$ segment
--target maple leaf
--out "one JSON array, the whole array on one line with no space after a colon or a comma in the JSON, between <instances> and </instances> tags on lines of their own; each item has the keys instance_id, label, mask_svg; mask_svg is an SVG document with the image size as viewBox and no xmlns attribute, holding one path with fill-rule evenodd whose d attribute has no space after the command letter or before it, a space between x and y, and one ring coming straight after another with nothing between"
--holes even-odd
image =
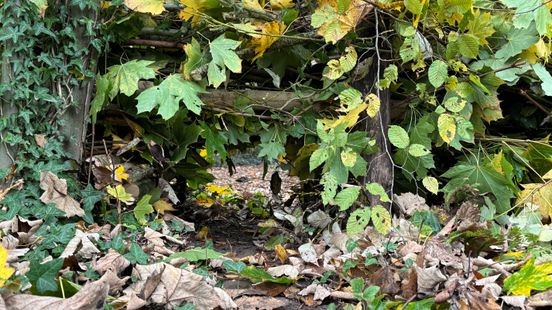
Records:
<instances>
[{"instance_id":1,"label":"maple leaf","mask_svg":"<svg viewBox=\"0 0 552 310\"><path fill-rule=\"evenodd\" d=\"M150 13L154 15L158 15L162 13L165 9L164 8L164 0L125 0L124 2L126 6L132 10L143 13Z\"/></svg>"},{"instance_id":2,"label":"maple leaf","mask_svg":"<svg viewBox=\"0 0 552 310\"><path fill-rule=\"evenodd\" d=\"M537 290L541 291L552 287L552 269L552 262L548 262L540 265L535 265L535 260L531 259L517 272L513 274L504 280L504 289L510 293L517 295L530 296L532 290Z\"/></svg>"},{"instance_id":3,"label":"maple leaf","mask_svg":"<svg viewBox=\"0 0 552 310\"><path fill-rule=\"evenodd\" d=\"M180 2L184 7L178 14L179 18L185 21L191 20L192 25L197 25L201 20L201 14L205 12L219 7L220 5L218 0L180 0Z\"/></svg>"},{"instance_id":4,"label":"maple leaf","mask_svg":"<svg viewBox=\"0 0 552 310\"><path fill-rule=\"evenodd\" d=\"M550 180L545 183L540 183L522 184L523 189L518 195L517 203L530 203L538 206L540 214L546 219L552 217L552 180Z\"/></svg>"},{"instance_id":5,"label":"maple leaf","mask_svg":"<svg viewBox=\"0 0 552 310\"><path fill-rule=\"evenodd\" d=\"M264 11L263 7L260 4L258 0L242 0L243 7L249 9L260 11Z\"/></svg>"},{"instance_id":6,"label":"maple leaf","mask_svg":"<svg viewBox=\"0 0 552 310\"><path fill-rule=\"evenodd\" d=\"M153 208L160 214L165 214L166 211L176 211L170 203L162 199L157 201L153 204Z\"/></svg>"},{"instance_id":7,"label":"maple leaf","mask_svg":"<svg viewBox=\"0 0 552 310\"><path fill-rule=\"evenodd\" d=\"M107 193L112 197L128 205L132 205L133 204L135 199L133 198L131 194L127 193L123 185L120 184L115 187L109 186L106 187L106 189Z\"/></svg>"},{"instance_id":8,"label":"maple leaf","mask_svg":"<svg viewBox=\"0 0 552 310\"><path fill-rule=\"evenodd\" d=\"M233 73L241 73L242 67L241 60L234 50L241 44L241 42L225 38L224 34L215 39L209 44L212 61L209 63L207 75L210 85L212 85L216 88L226 80L226 67Z\"/></svg>"},{"instance_id":9,"label":"maple leaf","mask_svg":"<svg viewBox=\"0 0 552 310\"><path fill-rule=\"evenodd\" d=\"M256 54L251 61L253 61L263 56L264 52L274 44L284 32L286 28L283 22L273 21L261 24L260 24L255 28L262 33L262 35L254 34L250 35L253 37L250 43L254 48Z\"/></svg>"},{"instance_id":10,"label":"maple leaf","mask_svg":"<svg viewBox=\"0 0 552 310\"><path fill-rule=\"evenodd\" d=\"M0 244L0 287L1 289L4 285L5 281L11 277L15 270L12 268L6 265L8 255L8 251Z\"/></svg>"},{"instance_id":11,"label":"maple leaf","mask_svg":"<svg viewBox=\"0 0 552 310\"><path fill-rule=\"evenodd\" d=\"M125 167L122 165L117 165L113 172L113 176L114 180L118 182L122 182L123 180L127 180L129 176L125 171ZM109 166L105 166L110 170L111 170L111 167Z\"/></svg>"},{"instance_id":12,"label":"maple leaf","mask_svg":"<svg viewBox=\"0 0 552 310\"><path fill-rule=\"evenodd\" d=\"M322 0L318 2L318 6L311 18L311 24L314 28L318 28L318 34L324 37L325 41L329 43L330 42L334 44L342 38L357 25L362 18L368 11L372 9L372 6L361 0L352 0L347 7L343 6L340 1L334 0Z\"/></svg>"}]
</instances>

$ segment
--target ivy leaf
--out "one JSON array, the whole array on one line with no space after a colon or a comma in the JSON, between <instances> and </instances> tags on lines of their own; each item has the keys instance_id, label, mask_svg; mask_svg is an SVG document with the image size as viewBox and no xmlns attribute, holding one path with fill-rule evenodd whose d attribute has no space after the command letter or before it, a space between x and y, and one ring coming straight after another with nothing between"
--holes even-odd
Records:
<instances>
[{"instance_id":1,"label":"ivy leaf","mask_svg":"<svg viewBox=\"0 0 552 310\"><path fill-rule=\"evenodd\" d=\"M459 36L457 41L458 45L457 45L460 53L464 56L468 58L476 58L479 53L479 39L475 36L471 34L463 34Z\"/></svg>"},{"instance_id":2,"label":"ivy leaf","mask_svg":"<svg viewBox=\"0 0 552 310\"><path fill-rule=\"evenodd\" d=\"M395 125L391 125L388 130L388 135L390 143L392 144L396 147L400 149L405 149L410 144L410 140L408 134L402 127Z\"/></svg>"},{"instance_id":3,"label":"ivy leaf","mask_svg":"<svg viewBox=\"0 0 552 310\"><path fill-rule=\"evenodd\" d=\"M448 114L444 113L439 116L437 125L440 137L448 144L450 144L454 138L456 134L456 122L453 116L452 116Z\"/></svg>"},{"instance_id":4,"label":"ivy leaf","mask_svg":"<svg viewBox=\"0 0 552 310\"><path fill-rule=\"evenodd\" d=\"M164 8L164 0L125 0L124 2L127 7L134 11L142 13L150 13L154 15L158 15L162 13L165 9Z\"/></svg>"},{"instance_id":5,"label":"ivy leaf","mask_svg":"<svg viewBox=\"0 0 552 310\"><path fill-rule=\"evenodd\" d=\"M227 68L234 73L240 73L242 69L241 60L234 50L241 44L241 41L237 41L225 38L224 34L214 40L209 44L212 61L209 63L208 68L207 76L210 84L217 88L224 82L226 81L226 68Z\"/></svg>"},{"instance_id":6,"label":"ivy leaf","mask_svg":"<svg viewBox=\"0 0 552 310\"><path fill-rule=\"evenodd\" d=\"M383 207L379 205L375 205L377 206L372 207L371 216L372 222L374 226L375 229L380 233L384 235L388 233L390 231L391 227L391 216L388 210Z\"/></svg>"},{"instance_id":7,"label":"ivy leaf","mask_svg":"<svg viewBox=\"0 0 552 310\"><path fill-rule=\"evenodd\" d=\"M437 194L439 190L439 184L437 179L433 177L429 176L427 176L423 178L422 183L425 188L429 191L434 194Z\"/></svg>"},{"instance_id":8,"label":"ivy leaf","mask_svg":"<svg viewBox=\"0 0 552 310\"><path fill-rule=\"evenodd\" d=\"M198 115L200 114L203 103L197 95L204 91L200 86L193 82L189 81L183 79L182 75L178 74L170 74L163 82L157 86L151 87L140 94L137 98L137 113L149 112L158 106L158 114L165 120L172 118L178 110L180 101L183 101L187 109Z\"/></svg>"},{"instance_id":9,"label":"ivy leaf","mask_svg":"<svg viewBox=\"0 0 552 310\"><path fill-rule=\"evenodd\" d=\"M351 236L356 235L363 232L369 223L371 216L371 208L362 208L356 210L352 212L347 221L346 228L347 234Z\"/></svg>"},{"instance_id":10,"label":"ivy leaf","mask_svg":"<svg viewBox=\"0 0 552 310\"><path fill-rule=\"evenodd\" d=\"M113 187L110 185L106 187L106 192L112 197L128 205L132 205L134 203L135 199L129 193L128 194L123 186L123 185L120 184L115 187Z\"/></svg>"},{"instance_id":11,"label":"ivy leaf","mask_svg":"<svg viewBox=\"0 0 552 310\"><path fill-rule=\"evenodd\" d=\"M504 281L504 288L509 294L517 295L530 296L532 290L542 291L552 287L552 266L552 262L548 262L540 265L534 265L536 259L531 259L517 272L508 277Z\"/></svg>"},{"instance_id":12,"label":"ivy leaf","mask_svg":"<svg viewBox=\"0 0 552 310\"><path fill-rule=\"evenodd\" d=\"M212 249L206 248L196 247L183 252L179 252L171 254L168 258L169 261L178 258L183 258L190 262L196 262L214 259L219 259L223 257L223 254Z\"/></svg>"},{"instance_id":13,"label":"ivy leaf","mask_svg":"<svg viewBox=\"0 0 552 310\"><path fill-rule=\"evenodd\" d=\"M344 189L337 194L335 198L335 204L340 207L340 211L344 211L350 208L356 200L357 200L360 193L360 188L355 186L356 187L348 187Z\"/></svg>"},{"instance_id":14,"label":"ivy leaf","mask_svg":"<svg viewBox=\"0 0 552 310\"><path fill-rule=\"evenodd\" d=\"M42 294L48 292L54 292L58 290L58 284L56 280L59 271L63 265L64 259L58 258L45 263L41 263L37 261L31 261L30 268L29 272L26 275L32 285L32 291L36 293Z\"/></svg>"},{"instance_id":15,"label":"ivy leaf","mask_svg":"<svg viewBox=\"0 0 552 310\"><path fill-rule=\"evenodd\" d=\"M142 264L142 265L147 263L149 256L149 255L145 253L139 245L133 242L131 245L128 253L123 256L131 262L131 263L138 264Z\"/></svg>"},{"instance_id":16,"label":"ivy leaf","mask_svg":"<svg viewBox=\"0 0 552 310\"><path fill-rule=\"evenodd\" d=\"M440 60L435 60L431 65L428 70L428 77L431 84L436 88L440 87L445 81L447 79L448 75L448 67L446 63Z\"/></svg>"},{"instance_id":17,"label":"ivy leaf","mask_svg":"<svg viewBox=\"0 0 552 310\"><path fill-rule=\"evenodd\" d=\"M366 184L366 189L370 194L379 196L381 202L391 202L391 201L385 190L382 185L379 184L379 183L374 182Z\"/></svg>"},{"instance_id":18,"label":"ivy leaf","mask_svg":"<svg viewBox=\"0 0 552 310\"><path fill-rule=\"evenodd\" d=\"M142 79L151 79L155 78L155 71L149 66L154 63L154 61L140 60L132 60L120 65L116 65L109 68L107 75L111 82L112 86L108 96L112 99L119 93L125 94L127 96L132 96L138 89L138 81Z\"/></svg>"},{"instance_id":19,"label":"ivy leaf","mask_svg":"<svg viewBox=\"0 0 552 310\"><path fill-rule=\"evenodd\" d=\"M133 210L134 215L139 224L143 225L147 225L147 220L145 216L154 212L154 210L151 204L150 203L151 195L144 195L139 201L136 206Z\"/></svg>"},{"instance_id":20,"label":"ivy leaf","mask_svg":"<svg viewBox=\"0 0 552 310\"><path fill-rule=\"evenodd\" d=\"M4 285L5 281L8 280L15 271L14 269L8 266L7 267L7 262L8 252L0 243L0 287L1 289Z\"/></svg>"}]
</instances>

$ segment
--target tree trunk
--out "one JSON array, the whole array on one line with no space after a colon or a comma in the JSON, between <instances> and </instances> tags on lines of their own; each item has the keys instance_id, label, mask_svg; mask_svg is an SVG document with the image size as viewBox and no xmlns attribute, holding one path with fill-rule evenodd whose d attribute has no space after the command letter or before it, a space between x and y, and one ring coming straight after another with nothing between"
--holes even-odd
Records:
<instances>
[{"instance_id":1,"label":"tree trunk","mask_svg":"<svg viewBox=\"0 0 552 310\"><path fill-rule=\"evenodd\" d=\"M352 83L352 86L357 89L362 93L363 97L370 93L377 94L381 102L380 111L374 118L370 118L364 112L363 119L355 129L367 131L369 135L377 141L378 150L375 154L369 155L364 158L368 164L368 170L366 176L359 181L362 185L372 182L376 182L383 186L387 193L391 194L394 176L393 163L388 151L390 147L385 135L390 123L390 94L389 89L379 90L377 86L378 78L378 74L382 75L386 65L385 61L379 59L374 55L375 59L369 67L366 75L362 78ZM369 195L368 202L371 206L381 203L378 197Z\"/></svg>"}]
</instances>

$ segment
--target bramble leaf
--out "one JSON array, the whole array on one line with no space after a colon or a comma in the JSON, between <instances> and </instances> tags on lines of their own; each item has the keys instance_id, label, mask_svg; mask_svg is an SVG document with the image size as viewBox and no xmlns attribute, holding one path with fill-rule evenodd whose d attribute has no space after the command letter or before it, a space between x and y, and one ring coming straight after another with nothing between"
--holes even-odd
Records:
<instances>
[{"instance_id":1,"label":"bramble leaf","mask_svg":"<svg viewBox=\"0 0 552 310\"><path fill-rule=\"evenodd\" d=\"M363 232L369 223L371 218L371 208L360 208L351 213L347 221L346 228L347 234L351 236L356 235Z\"/></svg>"},{"instance_id":2,"label":"bramble leaf","mask_svg":"<svg viewBox=\"0 0 552 310\"><path fill-rule=\"evenodd\" d=\"M151 195L144 195L138 202L136 206L133 210L134 215L139 224L143 225L147 225L147 221L145 216L154 212L154 210L151 204L150 203Z\"/></svg>"},{"instance_id":3,"label":"bramble leaf","mask_svg":"<svg viewBox=\"0 0 552 310\"><path fill-rule=\"evenodd\" d=\"M389 142L399 149L403 149L407 147L410 143L410 140L408 134L402 127L395 125L391 125L388 130L388 132Z\"/></svg>"},{"instance_id":4,"label":"bramble leaf","mask_svg":"<svg viewBox=\"0 0 552 310\"><path fill-rule=\"evenodd\" d=\"M355 186L356 187L348 187L344 189L337 194L335 198L335 204L340 207L340 211L344 211L350 208L356 200L357 200L360 193L360 188Z\"/></svg>"},{"instance_id":5,"label":"bramble leaf","mask_svg":"<svg viewBox=\"0 0 552 310\"><path fill-rule=\"evenodd\" d=\"M391 216L388 210L383 207L379 205L375 205L377 206L372 207L371 216L372 222L373 224L375 229L380 233L384 235L386 234L390 231L392 223L391 222Z\"/></svg>"},{"instance_id":6,"label":"bramble leaf","mask_svg":"<svg viewBox=\"0 0 552 310\"><path fill-rule=\"evenodd\" d=\"M431 84L436 88L440 87L445 81L447 79L448 75L448 67L446 63L440 60L435 60L431 65L428 70L428 77Z\"/></svg>"}]
</instances>

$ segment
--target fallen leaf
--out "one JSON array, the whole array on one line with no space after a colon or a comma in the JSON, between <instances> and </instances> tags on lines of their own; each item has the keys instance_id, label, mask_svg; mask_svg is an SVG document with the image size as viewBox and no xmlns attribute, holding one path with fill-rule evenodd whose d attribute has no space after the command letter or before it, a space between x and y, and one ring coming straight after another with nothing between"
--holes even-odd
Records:
<instances>
[{"instance_id":1,"label":"fallen leaf","mask_svg":"<svg viewBox=\"0 0 552 310\"><path fill-rule=\"evenodd\" d=\"M318 300L322 301L326 298L331 295L331 292L323 285L317 283L313 283L308 286L299 292L297 294L301 296L314 295L312 300Z\"/></svg>"},{"instance_id":2,"label":"fallen leaf","mask_svg":"<svg viewBox=\"0 0 552 310\"><path fill-rule=\"evenodd\" d=\"M98 260L94 266L94 270L95 270L101 274L103 274L109 270L113 270L116 274L120 274L124 270L130 265L130 261L128 260L121 254L112 249L109 249L107 254L103 257Z\"/></svg>"},{"instance_id":3,"label":"fallen leaf","mask_svg":"<svg viewBox=\"0 0 552 310\"><path fill-rule=\"evenodd\" d=\"M400 209L405 215L410 216L417 211L425 211L429 210L429 206L426 203L425 199L419 196L409 192L398 195L394 195L394 201Z\"/></svg>"},{"instance_id":4,"label":"fallen leaf","mask_svg":"<svg viewBox=\"0 0 552 310\"><path fill-rule=\"evenodd\" d=\"M99 239L99 233L85 233L81 230L77 229L73 238L69 242L66 247L59 257L66 258L72 255L76 254L80 257L85 258L91 258L95 254L100 253L100 250L94 245L90 239L95 240Z\"/></svg>"},{"instance_id":5,"label":"fallen leaf","mask_svg":"<svg viewBox=\"0 0 552 310\"><path fill-rule=\"evenodd\" d=\"M287 260L288 256L286 249L280 244L277 244L274 248L276 255L281 262L282 263L283 263Z\"/></svg>"},{"instance_id":6,"label":"fallen leaf","mask_svg":"<svg viewBox=\"0 0 552 310\"><path fill-rule=\"evenodd\" d=\"M40 148L44 148L44 147L47 142L47 140L46 135L42 134L35 134L34 137L36 143Z\"/></svg>"},{"instance_id":7,"label":"fallen leaf","mask_svg":"<svg viewBox=\"0 0 552 310\"><path fill-rule=\"evenodd\" d=\"M263 56L265 51L271 47L279 38L284 32L286 28L284 23L276 21L268 22L256 25L256 31L255 33L259 32L262 34L253 34L250 44L254 48L255 54L252 60L253 61Z\"/></svg>"},{"instance_id":8,"label":"fallen leaf","mask_svg":"<svg viewBox=\"0 0 552 310\"><path fill-rule=\"evenodd\" d=\"M312 243L306 243L302 245L298 248L301 257L305 262L314 264L318 266L318 256L314 248Z\"/></svg>"},{"instance_id":9,"label":"fallen leaf","mask_svg":"<svg viewBox=\"0 0 552 310\"><path fill-rule=\"evenodd\" d=\"M439 270L438 266L432 266L428 268L421 268L415 265L414 268L416 269L417 277L417 283L418 287L417 289L418 293L429 295L435 295L435 289L438 284L443 282L447 280L447 277Z\"/></svg>"},{"instance_id":10,"label":"fallen leaf","mask_svg":"<svg viewBox=\"0 0 552 310\"><path fill-rule=\"evenodd\" d=\"M67 183L65 179L61 179L51 172L46 171L42 171L40 179L40 187L44 192L39 199L45 204L52 203L61 211L65 212L66 217L71 217L76 215L81 217L84 216L84 211L76 200L69 196L67 190Z\"/></svg>"},{"instance_id":11,"label":"fallen leaf","mask_svg":"<svg viewBox=\"0 0 552 310\"><path fill-rule=\"evenodd\" d=\"M129 301L126 308L130 310L137 309L130 302L131 298L142 300L144 302L135 301L134 305L143 304L139 306L142 307L151 303L160 305L164 305L171 308L187 302L193 303L198 309L213 309L219 307L223 309L229 309L237 307L230 297L222 289L209 285L202 276L186 270L177 268L171 265L163 263L148 265L137 265L133 271L133 276L139 280L124 291L125 295L119 299Z\"/></svg>"},{"instance_id":12,"label":"fallen leaf","mask_svg":"<svg viewBox=\"0 0 552 310\"><path fill-rule=\"evenodd\" d=\"M283 265L272 267L267 269L267 272L271 275L275 277L287 276L288 277L294 279L299 275L299 270L295 266L287 264L284 265Z\"/></svg>"},{"instance_id":13,"label":"fallen leaf","mask_svg":"<svg viewBox=\"0 0 552 310\"><path fill-rule=\"evenodd\" d=\"M165 214L166 211L176 211L169 202L166 201L161 199L161 200L156 201L153 205L154 209L160 214Z\"/></svg>"},{"instance_id":14,"label":"fallen leaf","mask_svg":"<svg viewBox=\"0 0 552 310\"><path fill-rule=\"evenodd\" d=\"M160 188L164 196L162 197L166 196L173 204L178 204L180 201L177 196L173 188L172 187L169 182L168 182L162 178L161 177L158 181L159 188Z\"/></svg>"},{"instance_id":15,"label":"fallen leaf","mask_svg":"<svg viewBox=\"0 0 552 310\"><path fill-rule=\"evenodd\" d=\"M316 228L324 228L331 223L331 218L325 212L321 210L317 210L311 214L307 217L307 222L312 226Z\"/></svg>"},{"instance_id":16,"label":"fallen leaf","mask_svg":"<svg viewBox=\"0 0 552 310\"><path fill-rule=\"evenodd\" d=\"M532 307L547 307L552 306L552 290L547 290L549 291L542 292L529 297L527 301L527 306Z\"/></svg>"},{"instance_id":17,"label":"fallen leaf","mask_svg":"<svg viewBox=\"0 0 552 310\"><path fill-rule=\"evenodd\" d=\"M0 190L0 201L2 201L7 194L13 189L17 189L20 190L23 186L24 182L23 179L16 180L13 184L5 188L1 189Z\"/></svg>"},{"instance_id":18,"label":"fallen leaf","mask_svg":"<svg viewBox=\"0 0 552 310\"><path fill-rule=\"evenodd\" d=\"M100 278L100 280L86 284L81 290L71 297L66 299L55 297L40 296L24 294L20 294L4 296L0 296L0 300L3 299L6 309L14 310L37 309L60 310L79 310L102 309L105 304L105 300L108 296L109 284Z\"/></svg>"}]
</instances>

